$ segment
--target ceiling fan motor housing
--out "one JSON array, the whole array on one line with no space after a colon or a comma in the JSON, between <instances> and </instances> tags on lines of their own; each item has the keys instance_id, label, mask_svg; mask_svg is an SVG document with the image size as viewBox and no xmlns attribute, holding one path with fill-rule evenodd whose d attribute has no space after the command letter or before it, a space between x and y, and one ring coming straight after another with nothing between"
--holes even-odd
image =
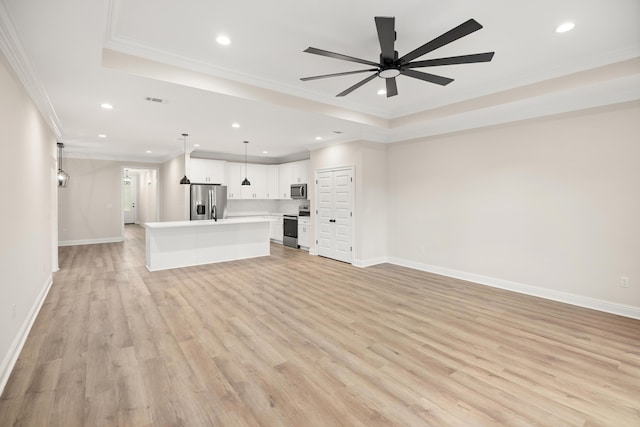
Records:
<instances>
[{"instance_id":1,"label":"ceiling fan motor housing","mask_svg":"<svg viewBox=\"0 0 640 427\"><path fill-rule=\"evenodd\" d=\"M393 60L387 58L383 58L382 54L380 54L380 64L381 66L377 74L381 78L387 79L397 77L400 73L400 67L398 59L398 52L394 50L394 56Z\"/></svg>"}]
</instances>

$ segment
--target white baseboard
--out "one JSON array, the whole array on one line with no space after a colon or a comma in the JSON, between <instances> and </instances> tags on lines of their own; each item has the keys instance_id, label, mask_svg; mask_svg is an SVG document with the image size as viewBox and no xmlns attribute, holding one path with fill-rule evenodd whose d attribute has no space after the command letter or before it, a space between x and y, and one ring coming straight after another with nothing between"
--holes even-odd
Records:
<instances>
[{"instance_id":1,"label":"white baseboard","mask_svg":"<svg viewBox=\"0 0 640 427\"><path fill-rule=\"evenodd\" d=\"M12 371L15 365L35 320L48 294L53 282L53 275L49 275L48 279L39 295L29 311L28 315L18 333L12 343L0 366L0 395L2 394Z\"/></svg>"},{"instance_id":2,"label":"white baseboard","mask_svg":"<svg viewBox=\"0 0 640 427\"><path fill-rule=\"evenodd\" d=\"M315 248L310 248L309 251L309 255L317 256L317 253Z\"/></svg>"},{"instance_id":3,"label":"white baseboard","mask_svg":"<svg viewBox=\"0 0 640 427\"><path fill-rule=\"evenodd\" d=\"M550 289L533 286L487 276L455 270L443 267L435 266L398 258L390 257L387 262L397 265L459 279L472 282L479 284L516 292L587 308L636 319L640 319L640 307L631 306Z\"/></svg>"},{"instance_id":4,"label":"white baseboard","mask_svg":"<svg viewBox=\"0 0 640 427\"><path fill-rule=\"evenodd\" d=\"M372 266L389 262L387 257L386 256L384 257L380 257L369 259L364 260L356 259L353 261L352 265L357 267L364 268Z\"/></svg>"},{"instance_id":5,"label":"white baseboard","mask_svg":"<svg viewBox=\"0 0 640 427\"><path fill-rule=\"evenodd\" d=\"M125 240L121 237L109 237L111 238L89 239L74 240L64 241L59 241L57 246L68 246L85 245L94 244L111 243L115 243L122 242Z\"/></svg>"}]
</instances>

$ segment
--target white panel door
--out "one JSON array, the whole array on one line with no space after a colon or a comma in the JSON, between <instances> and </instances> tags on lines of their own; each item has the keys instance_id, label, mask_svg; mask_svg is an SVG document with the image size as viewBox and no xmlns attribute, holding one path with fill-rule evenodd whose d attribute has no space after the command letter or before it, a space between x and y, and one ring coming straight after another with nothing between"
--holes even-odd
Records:
<instances>
[{"instance_id":1,"label":"white panel door","mask_svg":"<svg viewBox=\"0 0 640 427\"><path fill-rule=\"evenodd\" d=\"M317 189L318 198L317 205L318 206L316 218L318 234L317 243L317 251L318 255L333 258L335 250L335 243L333 237L333 225L332 221L333 215L333 172L318 172Z\"/></svg>"},{"instance_id":2,"label":"white panel door","mask_svg":"<svg viewBox=\"0 0 640 427\"><path fill-rule=\"evenodd\" d=\"M352 215L353 203L353 169L342 169L341 170L325 171L319 172L317 176L317 195L318 199L317 224L317 251L318 255L331 258L348 263L352 263L352 251L353 219Z\"/></svg>"},{"instance_id":3,"label":"white panel door","mask_svg":"<svg viewBox=\"0 0 640 427\"><path fill-rule=\"evenodd\" d=\"M335 256L332 258L345 262L352 263L352 169L346 170L335 171L333 179L334 199L333 219L335 248Z\"/></svg>"}]
</instances>

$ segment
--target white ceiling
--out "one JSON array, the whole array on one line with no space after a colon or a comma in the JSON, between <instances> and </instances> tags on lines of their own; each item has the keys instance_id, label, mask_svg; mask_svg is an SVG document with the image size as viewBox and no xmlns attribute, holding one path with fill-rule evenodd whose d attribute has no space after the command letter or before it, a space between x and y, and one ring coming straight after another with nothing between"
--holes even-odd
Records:
<instances>
[{"instance_id":1,"label":"white ceiling","mask_svg":"<svg viewBox=\"0 0 640 427\"><path fill-rule=\"evenodd\" d=\"M432 0L267 1L159 0L58 0L1 0L0 43L11 63L22 62L17 72L65 144L65 155L156 162L166 160L182 152L181 133L189 133L188 149L199 143L198 152L243 155L243 140L250 140L249 154L277 158L303 153L317 145L364 139L381 142L393 142L566 111L640 99L640 2L636 0L540 0L536 2L459 0L445 2ZM401 76L397 78L399 96L388 98L375 94L385 83L377 78L342 99L334 96L368 75L364 74L303 82L301 77L361 69L368 67L302 52L310 46L377 62L380 50L373 17L395 16L397 37L396 48L400 56L469 19L474 17L484 28L421 58L425 59L495 51L493 62L435 67L424 71L456 79L444 87ZM568 19L577 25L572 32L556 34L555 27ZM218 45L214 39L222 32L232 38L229 46ZM146 96L166 99L164 104L147 102ZM115 105L112 111L99 108L104 101Z\"/></svg>"}]
</instances>

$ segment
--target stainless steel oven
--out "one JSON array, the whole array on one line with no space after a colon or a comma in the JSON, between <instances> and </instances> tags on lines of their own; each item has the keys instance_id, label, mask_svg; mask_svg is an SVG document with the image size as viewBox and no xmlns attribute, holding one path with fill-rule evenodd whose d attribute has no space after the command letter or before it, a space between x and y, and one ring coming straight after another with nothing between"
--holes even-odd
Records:
<instances>
[{"instance_id":1,"label":"stainless steel oven","mask_svg":"<svg viewBox=\"0 0 640 427\"><path fill-rule=\"evenodd\" d=\"M291 247L298 248L298 216L294 215L283 215L283 245Z\"/></svg>"}]
</instances>

